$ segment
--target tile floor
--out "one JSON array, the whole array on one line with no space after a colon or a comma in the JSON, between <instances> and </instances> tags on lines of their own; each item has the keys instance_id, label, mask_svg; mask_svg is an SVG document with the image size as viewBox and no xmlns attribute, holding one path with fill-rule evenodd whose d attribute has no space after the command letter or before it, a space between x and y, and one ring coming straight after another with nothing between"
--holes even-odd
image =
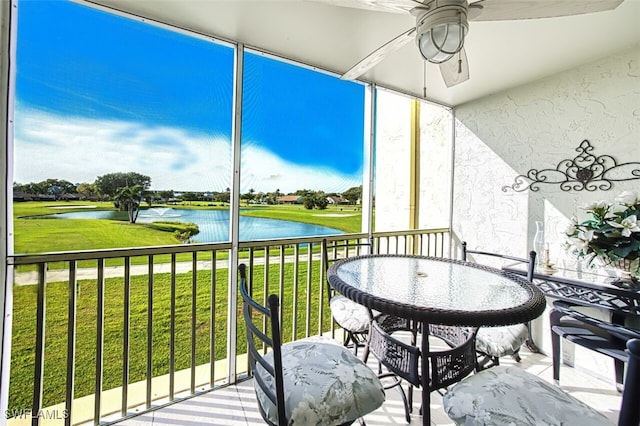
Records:
<instances>
[{"instance_id":1,"label":"tile floor","mask_svg":"<svg viewBox=\"0 0 640 426\"><path fill-rule=\"evenodd\" d=\"M237 385L219 389L175 404L122 421L117 425L126 426L174 425L180 426L195 425L264 425L257 408L252 381L246 381ZM608 382L581 371L565 365L561 371L561 388L600 411L614 423L616 422L621 398L614 385L613 378ZM406 424L402 402L397 389L392 389L387 392L387 399L381 408L365 417L366 425L373 426ZM550 358L540 354L529 353L523 347L522 360L518 365L522 368L553 383ZM442 397L435 391L431 396L432 425L451 425L452 423L442 408ZM412 416L412 424L417 425L422 423L416 407ZM516 364L511 358L503 358L502 364ZM419 389L414 397L414 405L420 400ZM370 360L369 365L375 368L375 361Z\"/></svg>"}]
</instances>

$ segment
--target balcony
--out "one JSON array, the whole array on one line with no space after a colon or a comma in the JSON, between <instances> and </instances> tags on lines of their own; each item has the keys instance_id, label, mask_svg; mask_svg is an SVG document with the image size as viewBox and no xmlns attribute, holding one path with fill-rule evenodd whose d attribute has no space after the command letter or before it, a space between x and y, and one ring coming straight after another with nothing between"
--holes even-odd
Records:
<instances>
[{"instance_id":1,"label":"balcony","mask_svg":"<svg viewBox=\"0 0 640 426\"><path fill-rule=\"evenodd\" d=\"M176 402L211 390L235 385L248 378L244 326L240 318L236 290L236 270L230 243L220 243L11 256L8 261L13 268L14 292L12 363L9 403L10 424L44 424L50 421L67 424L114 422L140 412ZM283 340L287 341L325 333L341 340L341 332L332 322L326 302L324 268L320 257L321 237L240 242L238 260L248 265L258 294L279 294L283 305ZM411 253L444 257L449 255L450 239L448 229L378 233L372 235L377 253ZM367 234L346 234L329 237L330 242L367 238Z\"/></svg>"},{"instance_id":2,"label":"balcony","mask_svg":"<svg viewBox=\"0 0 640 426\"><path fill-rule=\"evenodd\" d=\"M36 424L116 424L131 425L155 423L188 424L262 424L256 405L251 379L248 375L244 328L235 291L235 268L230 268L230 243L223 243L14 256L14 297L20 304L14 312L13 357L9 425ZM265 294L277 293L283 301L284 341L325 333L341 341L341 331L333 324L326 304L324 268L320 256L321 237L241 242L239 262L247 264L254 279L255 291ZM373 234L375 251L379 253L411 253L447 257L452 249L448 229L380 233ZM578 369L564 367L561 384L564 389L592 405L615 422L621 398L614 385ZM366 417L367 425L405 424L404 415L398 391L390 389L383 407ZM544 355L525 352L521 367L551 381L551 360ZM441 396L435 391L432 397L433 424L451 424L441 407ZM367 238L364 233L328 237L330 242ZM24 307L24 294L34 296ZM374 359L369 359L370 367L377 368ZM19 330L31 330L30 336ZM417 422L417 408L412 415Z\"/></svg>"}]
</instances>

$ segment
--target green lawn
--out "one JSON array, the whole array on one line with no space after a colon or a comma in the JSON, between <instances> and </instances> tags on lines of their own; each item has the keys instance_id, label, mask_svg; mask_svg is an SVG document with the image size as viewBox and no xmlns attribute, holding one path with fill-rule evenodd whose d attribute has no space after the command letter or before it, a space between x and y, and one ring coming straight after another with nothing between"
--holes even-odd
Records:
<instances>
[{"instance_id":1,"label":"green lawn","mask_svg":"<svg viewBox=\"0 0 640 426\"><path fill-rule=\"evenodd\" d=\"M21 409L30 407L33 389L36 300L36 286L14 286L14 304L10 396L9 408ZM64 401L66 369L68 286L64 283L47 284L44 407ZM79 281L77 296L75 387L75 397L94 393L96 344L96 293L95 280ZM121 386L123 326L123 279L107 279L105 284L104 361L104 389ZM131 280L130 383L146 379L147 305L148 289L146 276L132 276ZM170 313L170 274L154 275L153 300L153 376L165 374L169 371ZM175 357L176 370L190 368L191 320L191 274L182 274L176 278ZM211 299L210 271L199 271L197 275L196 314L197 365L209 362ZM227 270L218 270L215 289L215 360L226 359L227 319ZM304 326L309 320L313 334L318 330L319 310L320 263L314 261L312 276L314 288L311 294L310 317L306 318L306 289L303 285L297 292L296 314L298 324L297 337L304 337ZM286 287L283 299L283 341L292 340L293 290L293 264L287 264L284 271ZM256 266L253 279L256 284L254 295L258 301L263 299L264 267ZM238 353L246 352L246 333L238 307ZM269 270L269 293L278 293L279 265L272 265ZM306 284L307 264L301 262L298 273L298 282ZM326 306L323 330L328 330L330 317Z\"/></svg>"},{"instance_id":2,"label":"green lawn","mask_svg":"<svg viewBox=\"0 0 640 426\"><path fill-rule=\"evenodd\" d=\"M284 220L308 223L324 226L340 230L347 233L356 233L361 232L361 210L353 206L349 206L331 207L324 210L308 210L299 205L279 205L277 206L267 206L260 208L251 209L242 211L241 215L248 216Z\"/></svg>"},{"instance_id":3,"label":"green lawn","mask_svg":"<svg viewBox=\"0 0 640 426\"><path fill-rule=\"evenodd\" d=\"M129 224L127 220L121 221L89 219L61 219L39 218L39 216L76 211L88 211L82 208L72 208L69 203L61 202L50 203L36 202L26 202L22 203L14 203L14 252L19 253L39 253L96 249L178 244L178 240L169 232L158 231L142 224ZM86 203L90 205L95 205L98 210L113 210L113 203ZM66 207L61 209L55 207Z\"/></svg>"}]
</instances>

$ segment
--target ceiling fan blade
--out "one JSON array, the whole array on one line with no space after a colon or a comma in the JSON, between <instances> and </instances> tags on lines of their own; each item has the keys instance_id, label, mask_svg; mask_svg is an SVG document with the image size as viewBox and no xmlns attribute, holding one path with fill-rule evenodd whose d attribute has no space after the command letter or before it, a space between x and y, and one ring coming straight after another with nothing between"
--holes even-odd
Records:
<instances>
[{"instance_id":1,"label":"ceiling fan blade","mask_svg":"<svg viewBox=\"0 0 640 426\"><path fill-rule=\"evenodd\" d=\"M313 1L323 3L335 6L354 8L386 12L399 13L409 13L410 10L418 6L424 6L425 3L429 3L433 0L418 1L420 0L310 0Z\"/></svg>"},{"instance_id":2,"label":"ceiling fan blade","mask_svg":"<svg viewBox=\"0 0 640 426\"><path fill-rule=\"evenodd\" d=\"M546 0L481 0L470 5L470 10L476 8L481 8L480 14L472 13L468 20L481 21L512 20L546 18L576 15L592 13L610 10L614 9L621 4L624 0L572 0L568 1Z\"/></svg>"},{"instance_id":3,"label":"ceiling fan blade","mask_svg":"<svg viewBox=\"0 0 640 426\"><path fill-rule=\"evenodd\" d=\"M461 83L469 79L469 67L466 53L464 48L462 48L459 53L455 55L449 60L440 64L439 67L444 81L447 87L451 87Z\"/></svg>"},{"instance_id":4,"label":"ceiling fan blade","mask_svg":"<svg viewBox=\"0 0 640 426\"><path fill-rule=\"evenodd\" d=\"M377 49L355 65L344 74L340 78L346 80L351 80L355 79L382 61L389 54L399 49L414 39L415 27L413 27L398 36Z\"/></svg>"}]
</instances>

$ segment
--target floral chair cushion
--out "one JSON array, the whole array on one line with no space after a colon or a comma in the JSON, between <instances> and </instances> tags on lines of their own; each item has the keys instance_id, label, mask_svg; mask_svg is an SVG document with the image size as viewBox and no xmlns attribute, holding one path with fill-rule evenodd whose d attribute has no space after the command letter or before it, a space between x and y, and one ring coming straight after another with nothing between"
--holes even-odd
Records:
<instances>
[{"instance_id":1,"label":"floral chair cushion","mask_svg":"<svg viewBox=\"0 0 640 426\"><path fill-rule=\"evenodd\" d=\"M282 345L282 357L285 394L285 411L290 425L337 425L350 422L367 414L381 406L385 399L383 386L374 372L348 350L340 345L307 339ZM255 388L258 401L272 423L277 423L277 409L256 383ZM260 375L275 389L275 384L272 376L266 373L261 365L257 363L255 374ZM272 352L265 357L267 361L272 360Z\"/></svg>"},{"instance_id":2,"label":"floral chair cushion","mask_svg":"<svg viewBox=\"0 0 640 426\"><path fill-rule=\"evenodd\" d=\"M329 303L332 314L337 324L346 330L357 333L368 332L370 319L367 308L349 299L342 295L337 295L332 297Z\"/></svg>"},{"instance_id":3,"label":"floral chair cushion","mask_svg":"<svg viewBox=\"0 0 640 426\"><path fill-rule=\"evenodd\" d=\"M478 331L476 338L476 350L485 354L492 356L500 357L516 353L524 343L528 336L528 332L527 328L523 323L514 325L497 327L481 327Z\"/></svg>"},{"instance_id":4,"label":"floral chair cushion","mask_svg":"<svg viewBox=\"0 0 640 426\"><path fill-rule=\"evenodd\" d=\"M599 426L612 424L607 418L574 397L566 393L556 386L517 367L511 366L496 366L473 375L456 384L443 398L444 410L457 425L477 426L482 425L506 426L521 425L562 425Z\"/></svg>"}]
</instances>

